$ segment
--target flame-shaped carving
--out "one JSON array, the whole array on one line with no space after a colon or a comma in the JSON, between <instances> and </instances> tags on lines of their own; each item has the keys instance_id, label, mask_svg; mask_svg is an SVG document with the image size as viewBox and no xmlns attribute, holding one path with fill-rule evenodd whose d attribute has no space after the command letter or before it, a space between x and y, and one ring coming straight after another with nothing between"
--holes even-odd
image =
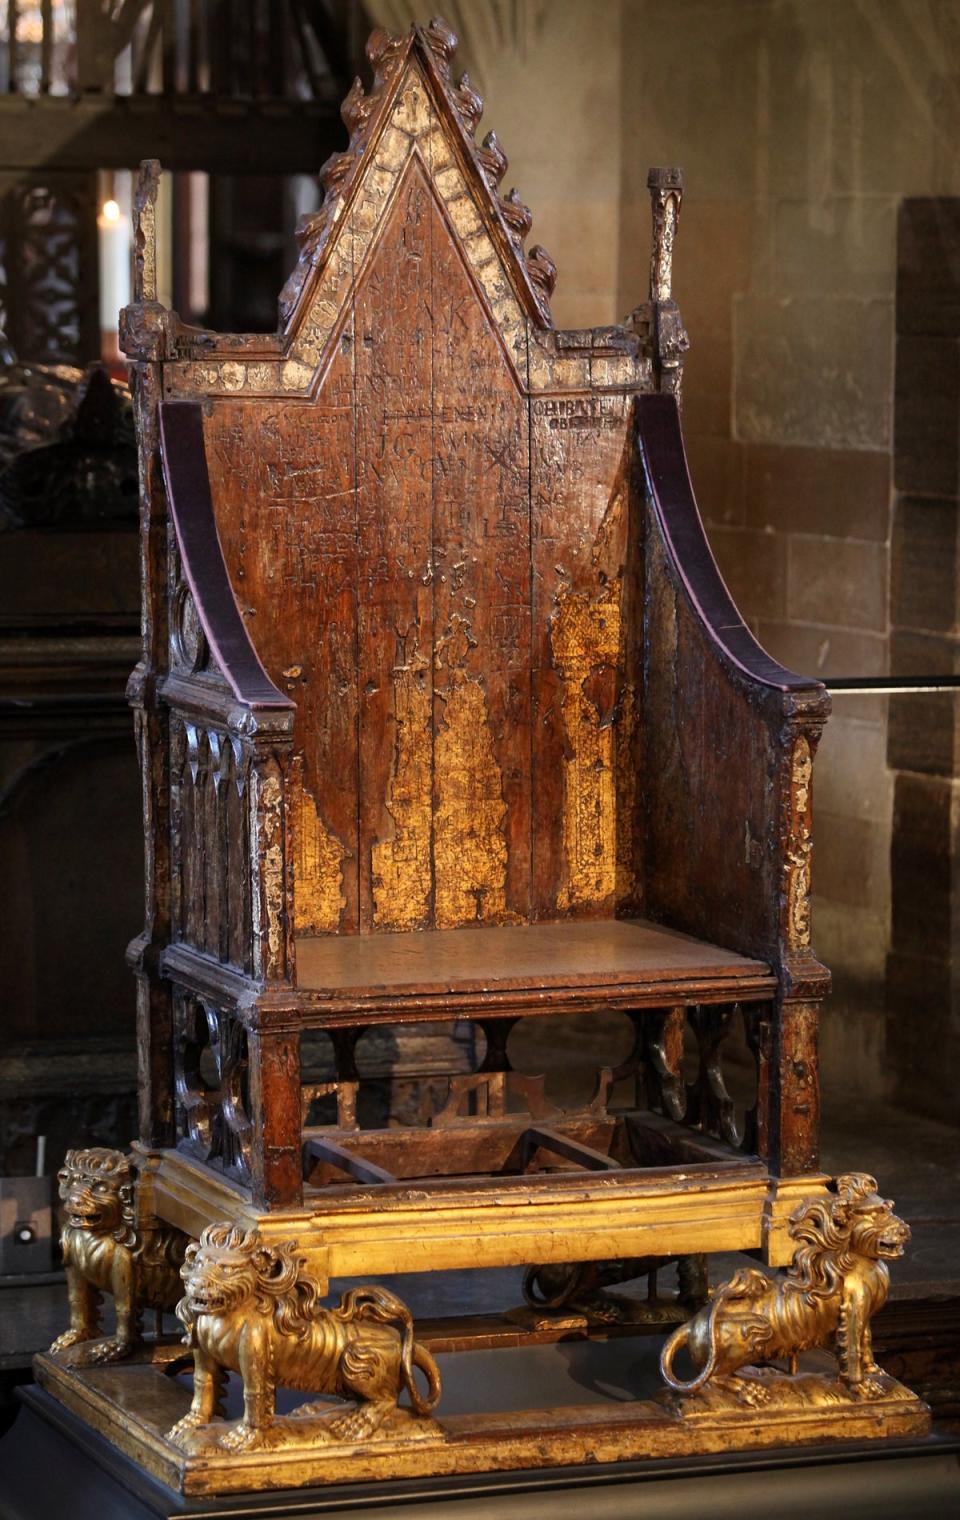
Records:
<instances>
[{"instance_id":1,"label":"flame-shaped carving","mask_svg":"<svg viewBox=\"0 0 960 1520\"><path fill-rule=\"evenodd\" d=\"M366 55L374 74L372 89L366 94L359 78L355 78L341 106L341 117L350 134L348 148L330 156L320 169L319 178L324 194L320 209L300 220L296 232L300 253L298 264L281 292L279 305L281 322L287 321L304 285L310 267L319 257L347 184L360 160L367 140L367 127L384 91L396 72L407 45L407 38L380 27L371 33L366 46Z\"/></svg>"},{"instance_id":2,"label":"flame-shaped carving","mask_svg":"<svg viewBox=\"0 0 960 1520\"><path fill-rule=\"evenodd\" d=\"M509 161L495 133L492 129L485 135L481 147L476 150L476 155L487 183L492 190L496 193L509 165Z\"/></svg>"},{"instance_id":3,"label":"flame-shaped carving","mask_svg":"<svg viewBox=\"0 0 960 1520\"><path fill-rule=\"evenodd\" d=\"M468 75L465 71L452 94L465 129L472 137L483 113L483 99L471 84Z\"/></svg>"},{"instance_id":4,"label":"flame-shaped carving","mask_svg":"<svg viewBox=\"0 0 960 1520\"><path fill-rule=\"evenodd\" d=\"M341 117L351 136L364 128L372 112L374 100L366 95L359 77L355 77L348 93L341 105L340 111Z\"/></svg>"},{"instance_id":5,"label":"flame-shaped carving","mask_svg":"<svg viewBox=\"0 0 960 1520\"><path fill-rule=\"evenodd\" d=\"M548 302L556 285L557 273L556 263L542 245L536 244L528 252L526 262L531 281L540 296Z\"/></svg>"},{"instance_id":6,"label":"flame-shaped carving","mask_svg":"<svg viewBox=\"0 0 960 1520\"><path fill-rule=\"evenodd\" d=\"M449 79L450 64L459 42L457 35L450 25L442 17L433 17L423 34L436 61L438 69L445 81Z\"/></svg>"},{"instance_id":7,"label":"flame-shaped carving","mask_svg":"<svg viewBox=\"0 0 960 1520\"><path fill-rule=\"evenodd\" d=\"M507 196L499 199L499 208L512 239L517 245L521 245L532 225L533 218L531 210L521 200L517 188L512 188Z\"/></svg>"},{"instance_id":8,"label":"flame-shaped carving","mask_svg":"<svg viewBox=\"0 0 960 1520\"><path fill-rule=\"evenodd\" d=\"M379 94L383 87L394 74L407 41L403 35L393 33L381 26L373 31L367 41L365 53L374 75L371 98Z\"/></svg>"}]
</instances>

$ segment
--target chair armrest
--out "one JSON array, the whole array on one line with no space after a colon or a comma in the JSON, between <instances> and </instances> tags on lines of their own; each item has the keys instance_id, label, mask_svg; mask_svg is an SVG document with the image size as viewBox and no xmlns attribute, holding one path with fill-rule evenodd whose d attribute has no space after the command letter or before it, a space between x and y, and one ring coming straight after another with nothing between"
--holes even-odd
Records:
<instances>
[{"instance_id":1,"label":"chair armrest","mask_svg":"<svg viewBox=\"0 0 960 1520\"><path fill-rule=\"evenodd\" d=\"M215 520L204 441L202 412L199 402L175 401L159 404L160 440L164 479L183 570L210 652L237 701L253 709L293 709L295 704L276 688L262 665L239 610L223 554Z\"/></svg>"},{"instance_id":2,"label":"chair armrest","mask_svg":"<svg viewBox=\"0 0 960 1520\"><path fill-rule=\"evenodd\" d=\"M293 978L292 873L286 842L286 780L291 760L295 704L274 685L261 662L239 610L217 531L204 444L202 410L197 402L163 402L159 408L163 475L183 578L174 591L171 615L171 669L159 686L168 711L171 766L172 910L174 938L263 982L288 982ZM186 619L197 619L207 648L194 660L183 631Z\"/></svg>"},{"instance_id":3,"label":"chair armrest","mask_svg":"<svg viewBox=\"0 0 960 1520\"><path fill-rule=\"evenodd\" d=\"M814 996L826 990L827 975L812 957L809 928L811 765L830 703L823 683L791 673L765 653L744 623L722 579L704 533L689 478L676 399L658 393L637 399L637 444L645 491L644 760L641 785L645 798L646 913L656 920L767 961L777 970L785 993Z\"/></svg>"}]
</instances>

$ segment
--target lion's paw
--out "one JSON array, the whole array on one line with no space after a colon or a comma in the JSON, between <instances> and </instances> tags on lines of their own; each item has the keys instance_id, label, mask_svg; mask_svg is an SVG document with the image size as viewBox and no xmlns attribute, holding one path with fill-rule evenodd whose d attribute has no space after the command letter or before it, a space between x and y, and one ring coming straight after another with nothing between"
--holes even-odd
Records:
<instances>
[{"instance_id":1,"label":"lion's paw","mask_svg":"<svg viewBox=\"0 0 960 1520\"><path fill-rule=\"evenodd\" d=\"M133 1349L132 1342L123 1340L117 1337L110 1337L91 1343L88 1351L84 1353L83 1360L86 1365L108 1364L124 1359L130 1355Z\"/></svg>"},{"instance_id":2,"label":"lion's paw","mask_svg":"<svg viewBox=\"0 0 960 1520\"><path fill-rule=\"evenodd\" d=\"M85 1331L71 1328L61 1334L51 1345L49 1349L49 1354L54 1355L60 1354L72 1347L91 1338Z\"/></svg>"},{"instance_id":3,"label":"lion's paw","mask_svg":"<svg viewBox=\"0 0 960 1520\"><path fill-rule=\"evenodd\" d=\"M166 1439L176 1445L183 1446L192 1439L194 1432L200 1429L207 1423L201 1415L190 1411L174 1424L166 1433Z\"/></svg>"},{"instance_id":4,"label":"lion's paw","mask_svg":"<svg viewBox=\"0 0 960 1520\"><path fill-rule=\"evenodd\" d=\"M226 1430L220 1438L219 1443L221 1448L237 1453L265 1448L274 1443L275 1437L269 1426L259 1427L252 1427L241 1421Z\"/></svg>"},{"instance_id":5,"label":"lion's paw","mask_svg":"<svg viewBox=\"0 0 960 1520\"><path fill-rule=\"evenodd\" d=\"M850 1391L855 1397L866 1400L883 1397L890 1392L890 1380L886 1375L877 1369L862 1378L858 1383L851 1385Z\"/></svg>"}]
</instances>

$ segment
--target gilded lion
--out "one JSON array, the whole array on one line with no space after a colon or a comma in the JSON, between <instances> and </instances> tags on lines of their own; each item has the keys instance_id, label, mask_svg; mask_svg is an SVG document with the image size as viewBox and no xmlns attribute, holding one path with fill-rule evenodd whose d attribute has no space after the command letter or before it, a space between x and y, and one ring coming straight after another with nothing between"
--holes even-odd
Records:
<instances>
[{"instance_id":1,"label":"gilded lion","mask_svg":"<svg viewBox=\"0 0 960 1520\"><path fill-rule=\"evenodd\" d=\"M83 1342L93 1342L70 1358L76 1365L115 1361L128 1355L140 1339L141 1310L145 1305L159 1312L173 1311L180 1293L179 1272L188 1239L178 1231L162 1226L136 1229L135 1182L131 1161L124 1154L104 1147L69 1151L58 1177L63 1217L61 1244L66 1271L71 1315L71 1327L54 1341L50 1353L58 1353ZM102 1292L112 1293L116 1310L116 1332L113 1337L97 1340Z\"/></svg>"},{"instance_id":2,"label":"gilded lion","mask_svg":"<svg viewBox=\"0 0 960 1520\"><path fill-rule=\"evenodd\" d=\"M729 1377L750 1364L787 1359L791 1375L796 1373L798 1353L815 1348L832 1348L838 1359L840 1380L853 1392L868 1395L882 1391L881 1373L872 1356L870 1319L885 1303L889 1287L888 1260L900 1257L911 1235L908 1226L893 1213L891 1202L878 1196L876 1180L866 1174L841 1174L832 1196L816 1198L800 1206L791 1216L790 1231L798 1246L787 1275L773 1281L755 1268L740 1270L691 1321L679 1327L667 1340L661 1358L661 1373L670 1387L685 1393L695 1393L711 1380ZM692 1379L683 1382L673 1371L674 1358L685 1347L697 1369Z\"/></svg>"},{"instance_id":3,"label":"gilded lion","mask_svg":"<svg viewBox=\"0 0 960 1520\"><path fill-rule=\"evenodd\" d=\"M323 1308L319 1283L306 1273L295 1240L269 1246L257 1232L225 1223L205 1227L198 1245L189 1246L182 1270L185 1293L175 1311L188 1331L184 1341L194 1349L194 1394L191 1409L170 1431L167 1439L186 1446L192 1432L212 1421L221 1368L240 1373L244 1390L244 1418L222 1436L220 1443L238 1451L270 1442L269 1428L275 1425L276 1386L357 1400L356 1408L328 1422L326 1429L337 1440L358 1440L370 1435L396 1412L402 1390L408 1391L416 1416L427 1416L440 1397L440 1375L432 1356L414 1340L412 1317L405 1305L390 1292L377 1286L348 1290L337 1309ZM415 1384L414 1366L425 1374L429 1388L424 1396ZM306 1406L294 1418L328 1411L328 1406Z\"/></svg>"}]
</instances>

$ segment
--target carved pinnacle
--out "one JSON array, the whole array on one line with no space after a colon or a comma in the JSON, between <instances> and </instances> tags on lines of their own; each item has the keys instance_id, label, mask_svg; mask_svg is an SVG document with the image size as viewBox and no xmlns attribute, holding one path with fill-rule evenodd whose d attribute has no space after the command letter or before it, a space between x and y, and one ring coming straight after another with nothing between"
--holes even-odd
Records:
<instances>
[{"instance_id":1,"label":"carved pinnacle","mask_svg":"<svg viewBox=\"0 0 960 1520\"><path fill-rule=\"evenodd\" d=\"M351 136L359 129L364 127L372 111L374 102L366 96L360 78L356 77L341 105L340 111L341 117Z\"/></svg>"},{"instance_id":2,"label":"carved pinnacle","mask_svg":"<svg viewBox=\"0 0 960 1520\"><path fill-rule=\"evenodd\" d=\"M671 298L673 252L683 192L682 171L678 168L651 168L648 175L648 186L651 196L653 219L653 244L650 277L650 301L665 302Z\"/></svg>"},{"instance_id":3,"label":"carved pinnacle","mask_svg":"<svg viewBox=\"0 0 960 1520\"><path fill-rule=\"evenodd\" d=\"M533 219L531 210L521 201L517 188L512 188L506 197L500 197L498 202L501 213L506 223L511 237L520 245L530 229Z\"/></svg>"},{"instance_id":4,"label":"carved pinnacle","mask_svg":"<svg viewBox=\"0 0 960 1520\"><path fill-rule=\"evenodd\" d=\"M449 76L450 64L458 46L459 39L456 33L444 18L435 15L431 20L423 35L437 63L440 73L446 80Z\"/></svg>"},{"instance_id":5,"label":"carved pinnacle","mask_svg":"<svg viewBox=\"0 0 960 1520\"><path fill-rule=\"evenodd\" d=\"M134 198L133 217L134 243L135 247L134 302L138 304L157 301L156 230L156 206L161 170L160 162L156 159L141 160Z\"/></svg>"}]
</instances>

